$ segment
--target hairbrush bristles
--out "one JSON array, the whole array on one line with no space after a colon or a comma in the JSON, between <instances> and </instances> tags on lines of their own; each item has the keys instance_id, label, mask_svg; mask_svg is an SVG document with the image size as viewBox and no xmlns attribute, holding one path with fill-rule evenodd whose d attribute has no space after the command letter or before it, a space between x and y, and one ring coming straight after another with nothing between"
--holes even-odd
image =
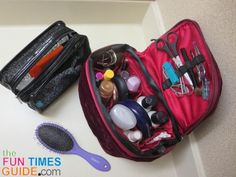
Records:
<instances>
[{"instance_id":1,"label":"hairbrush bristles","mask_svg":"<svg viewBox=\"0 0 236 177\"><path fill-rule=\"evenodd\" d=\"M75 154L80 156L86 160L95 168L102 171L109 171L110 169L110 165L108 161L102 157L98 155L90 153L84 150L79 146L74 138L71 133L62 127L58 125L51 123L44 123L40 125L39 125L36 130L36 136L40 143L50 150L51 150L57 153L68 154Z\"/></svg>"},{"instance_id":2,"label":"hairbrush bristles","mask_svg":"<svg viewBox=\"0 0 236 177\"><path fill-rule=\"evenodd\" d=\"M75 141L73 137L67 130L60 126L52 123L43 123L37 127L35 134L40 143L50 150L59 153L66 153L71 150L72 150L74 145L74 141Z\"/></svg>"}]
</instances>

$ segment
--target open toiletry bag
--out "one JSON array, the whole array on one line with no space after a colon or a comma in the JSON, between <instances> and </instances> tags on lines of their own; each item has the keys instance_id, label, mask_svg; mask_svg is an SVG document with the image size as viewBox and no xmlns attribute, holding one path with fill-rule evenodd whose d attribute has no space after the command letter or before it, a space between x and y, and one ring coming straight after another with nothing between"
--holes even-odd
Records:
<instances>
[{"instance_id":1,"label":"open toiletry bag","mask_svg":"<svg viewBox=\"0 0 236 177\"><path fill-rule=\"evenodd\" d=\"M89 55L91 53L88 40L85 35L80 35L70 28L66 27L65 23L61 21L58 21L54 23L44 31L31 42L10 61L0 72L0 83L13 92L20 101L27 103L29 107L40 112L44 110L57 98L73 83L78 79L80 72L81 65Z\"/></svg>"},{"instance_id":2,"label":"open toiletry bag","mask_svg":"<svg viewBox=\"0 0 236 177\"><path fill-rule=\"evenodd\" d=\"M158 39L156 39L142 52L137 51L132 47L126 44L117 44L108 46L97 50L90 55L83 66L79 83L79 94L82 107L89 126L105 151L114 156L121 157L138 161L151 161L171 151L175 146L183 137L191 132L205 119L215 110L221 93L222 85L222 81L219 69L213 56L207 45L199 26L195 21L189 20L184 20L177 24Z\"/></svg>"}]
</instances>

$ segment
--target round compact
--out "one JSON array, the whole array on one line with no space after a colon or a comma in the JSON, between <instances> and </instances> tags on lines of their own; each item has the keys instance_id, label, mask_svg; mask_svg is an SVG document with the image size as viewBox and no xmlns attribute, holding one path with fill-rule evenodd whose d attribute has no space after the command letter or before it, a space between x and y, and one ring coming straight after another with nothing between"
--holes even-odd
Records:
<instances>
[{"instance_id":1,"label":"round compact","mask_svg":"<svg viewBox=\"0 0 236 177\"><path fill-rule=\"evenodd\" d=\"M119 103L127 107L132 111L135 116L135 117L137 120L137 128L143 133L143 137L146 138L150 137L151 135L151 127L152 125L149 117L147 113L143 107L139 105L136 101L130 100L126 100Z\"/></svg>"}]
</instances>

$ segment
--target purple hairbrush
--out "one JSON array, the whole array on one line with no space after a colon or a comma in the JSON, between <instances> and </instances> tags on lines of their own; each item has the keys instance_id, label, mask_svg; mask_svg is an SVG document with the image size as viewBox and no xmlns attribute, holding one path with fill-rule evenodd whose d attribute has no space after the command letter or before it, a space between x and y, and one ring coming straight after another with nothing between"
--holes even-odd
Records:
<instances>
[{"instance_id":1,"label":"purple hairbrush","mask_svg":"<svg viewBox=\"0 0 236 177\"><path fill-rule=\"evenodd\" d=\"M40 125L39 125L36 130L36 136L40 143L50 150L56 152L56 153L67 154L73 154L78 155L85 159L88 162L95 168L101 171L109 171L111 167L108 161L102 157L100 156L86 151L80 147L70 132L58 125L51 123L44 123Z\"/></svg>"}]
</instances>

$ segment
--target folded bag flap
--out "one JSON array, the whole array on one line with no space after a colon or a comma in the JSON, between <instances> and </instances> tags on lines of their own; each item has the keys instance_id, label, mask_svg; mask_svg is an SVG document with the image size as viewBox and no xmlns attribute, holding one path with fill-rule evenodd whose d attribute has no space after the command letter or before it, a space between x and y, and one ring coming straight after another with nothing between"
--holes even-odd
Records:
<instances>
[{"instance_id":1,"label":"folded bag flap","mask_svg":"<svg viewBox=\"0 0 236 177\"><path fill-rule=\"evenodd\" d=\"M210 94L208 100L204 100L201 96L197 96L194 94L178 97L169 89L163 91L162 84L165 80L163 73L162 66L166 61L170 62L173 66L175 65L171 58L169 57L167 53L157 49L155 41L143 52L137 52L137 55L141 58L147 69L161 90L175 118L178 123L180 133L183 135L188 133L202 121L208 115L214 110L218 102L221 93L222 85L222 81L219 69L212 54L211 53L206 43L200 28L196 22L189 20L183 20L176 25L169 31L177 33L178 37L177 48L178 53L182 62L185 63L180 51L181 48L185 48L189 57L191 56L190 51L193 51L193 42L197 44L201 53L204 57L205 60L203 64L204 64L206 71L206 76L211 84L209 84ZM167 32L160 38L165 39Z\"/></svg>"}]
</instances>

